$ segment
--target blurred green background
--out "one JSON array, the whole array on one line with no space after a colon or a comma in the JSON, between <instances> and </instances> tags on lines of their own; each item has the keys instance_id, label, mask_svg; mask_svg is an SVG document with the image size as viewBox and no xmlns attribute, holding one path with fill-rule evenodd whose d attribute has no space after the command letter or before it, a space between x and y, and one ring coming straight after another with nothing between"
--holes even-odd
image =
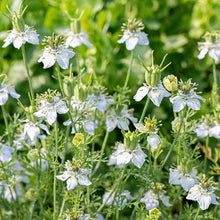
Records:
<instances>
[{"instance_id":1,"label":"blurred green background","mask_svg":"<svg viewBox=\"0 0 220 220\"><path fill-rule=\"evenodd\" d=\"M199 91L203 91L203 97L209 98L212 82L212 61L208 56L203 60L198 60L197 56L199 53L197 43L199 41L204 41L202 37L207 31L220 30L220 0L214 0L108 0L25 0L24 5L29 5L24 17L25 23L35 28L40 35L40 43L44 37L52 34L53 32L65 35L70 29L70 21L66 15L66 11L74 17L77 9L80 11L85 10L81 21L82 29L89 34L89 38L94 47L90 48L83 46L79 47L82 68L87 66L87 71L89 72L94 70L97 76L102 80L102 84L106 87L108 92L112 94L117 84L123 85L125 79L129 61L130 51L126 50L125 44L118 44L117 41L122 33L121 30L121 25L129 19L136 18L141 20L145 26L144 32L148 34L150 46L137 46L135 49L135 58L129 83L131 90L131 98L136 92L137 88L141 86L144 81L144 69L141 65L137 57L139 54L146 65L151 64L151 50L154 50L155 63L159 64L166 53L169 53L165 63L173 62L164 72L163 76L170 74L175 74L179 78L186 79L191 78L199 84ZM21 100L25 105L28 105L28 83L24 66L22 62L21 50L16 49L11 45L6 48L0 47L0 73L6 74L10 83L16 86L16 91L22 95ZM32 76L33 86L36 93L44 92L48 88L58 88L58 81L53 77L55 74L55 68L43 70L42 63L37 62L42 53L43 45L35 46L26 43L27 56ZM7 35L7 31L12 29L11 21L1 13L0 16L0 45L2 46ZM162 108L155 108L154 112L159 119L165 119L169 116L167 112L172 111L172 105L167 101L163 101ZM9 15L6 6L7 4L11 10L17 10L20 0L1 0L0 5L1 12ZM11 113L18 111L15 100L10 99L6 106ZM133 100L131 105L141 111L144 101L136 104ZM208 108L204 107L200 114L208 112ZM136 117L141 113L136 110ZM67 69L63 74L69 74ZM72 59L73 65L76 60Z\"/></svg>"}]
</instances>

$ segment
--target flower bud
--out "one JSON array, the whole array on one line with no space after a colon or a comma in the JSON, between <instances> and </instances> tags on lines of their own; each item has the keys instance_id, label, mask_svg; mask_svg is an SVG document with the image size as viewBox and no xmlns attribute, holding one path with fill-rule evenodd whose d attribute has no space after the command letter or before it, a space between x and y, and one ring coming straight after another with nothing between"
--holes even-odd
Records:
<instances>
[{"instance_id":1,"label":"flower bud","mask_svg":"<svg viewBox=\"0 0 220 220\"><path fill-rule=\"evenodd\" d=\"M36 161L37 160L39 156L38 149L32 149L28 152L27 156L30 160L31 161Z\"/></svg>"},{"instance_id":2,"label":"flower bud","mask_svg":"<svg viewBox=\"0 0 220 220\"><path fill-rule=\"evenodd\" d=\"M150 219L158 219L160 217L161 213L157 208L155 208L149 211Z\"/></svg>"},{"instance_id":3,"label":"flower bud","mask_svg":"<svg viewBox=\"0 0 220 220\"><path fill-rule=\"evenodd\" d=\"M67 96L67 97L71 97L74 96L74 88L73 79L71 77L67 76L65 76L63 81L64 83L64 91Z\"/></svg>"},{"instance_id":4,"label":"flower bud","mask_svg":"<svg viewBox=\"0 0 220 220\"><path fill-rule=\"evenodd\" d=\"M172 74L173 75L169 75L166 77L164 77L163 82L164 85L167 90L173 92L178 90L178 81L177 77Z\"/></svg>"},{"instance_id":5,"label":"flower bud","mask_svg":"<svg viewBox=\"0 0 220 220\"><path fill-rule=\"evenodd\" d=\"M78 147L79 147L79 146L84 144L84 135L81 133L76 133L74 138L73 139L72 143Z\"/></svg>"}]
</instances>

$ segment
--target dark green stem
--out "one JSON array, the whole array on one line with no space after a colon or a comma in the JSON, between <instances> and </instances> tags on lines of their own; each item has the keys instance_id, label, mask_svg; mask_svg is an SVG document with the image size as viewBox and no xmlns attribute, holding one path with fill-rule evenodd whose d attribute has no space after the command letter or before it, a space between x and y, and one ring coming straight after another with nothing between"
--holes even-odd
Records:
<instances>
[{"instance_id":1,"label":"dark green stem","mask_svg":"<svg viewBox=\"0 0 220 220\"><path fill-rule=\"evenodd\" d=\"M57 65L57 69L59 84L61 92L63 99L65 97L65 93L64 92L62 80L61 75L60 69L59 65Z\"/></svg>"}]
</instances>

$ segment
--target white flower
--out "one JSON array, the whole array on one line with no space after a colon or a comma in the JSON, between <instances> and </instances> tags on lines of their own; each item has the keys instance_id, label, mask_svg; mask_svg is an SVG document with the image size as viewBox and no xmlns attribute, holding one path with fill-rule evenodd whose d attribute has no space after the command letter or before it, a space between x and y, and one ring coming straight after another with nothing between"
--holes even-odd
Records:
<instances>
[{"instance_id":1,"label":"white flower","mask_svg":"<svg viewBox=\"0 0 220 220\"><path fill-rule=\"evenodd\" d=\"M201 185L197 184L196 185L192 187L189 191L188 195L187 195L186 199L196 201L199 203L201 209L204 210L208 209L210 204L212 204L219 205L219 204L216 200L216 196L211 188L204 189Z\"/></svg>"},{"instance_id":2,"label":"white flower","mask_svg":"<svg viewBox=\"0 0 220 220\"><path fill-rule=\"evenodd\" d=\"M163 98L165 97L169 97L171 95L163 86L161 82L158 85L154 86L146 85L144 82L144 86L140 87L137 91L136 95L133 98L138 102L142 100L147 94L148 96L155 105L159 107Z\"/></svg>"},{"instance_id":3,"label":"white flower","mask_svg":"<svg viewBox=\"0 0 220 220\"><path fill-rule=\"evenodd\" d=\"M124 208L127 203L128 200L132 200L134 198L129 194L131 193L127 190L125 190L121 193L118 193L115 197L115 192L112 193L112 190L108 191L110 192L106 192L103 196L103 203L105 203L106 202L106 205L110 205L114 202L114 205L120 210ZM107 200L107 202L105 201ZM114 201L113 200L114 198Z\"/></svg>"},{"instance_id":4,"label":"white flower","mask_svg":"<svg viewBox=\"0 0 220 220\"><path fill-rule=\"evenodd\" d=\"M106 95L102 94L98 95L89 95L87 98L87 100L89 104L89 106L91 106L93 110L98 109L100 111L105 111L108 104L113 104L114 102L114 100Z\"/></svg>"},{"instance_id":5,"label":"white flower","mask_svg":"<svg viewBox=\"0 0 220 220\"><path fill-rule=\"evenodd\" d=\"M126 148L124 145L124 144L119 143L116 152L113 153L110 157L109 161L107 165L111 165L115 164L121 168L123 167L131 161L132 161L133 164L139 168L141 168L143 165L147 156L141 149L140 145L139 145L134 149L133 150L127 149Z\"/></svg>"},{"instance_id":6,"label":"white flower","mask_svg":"<svg viewBox=\"0 0 220 220\"><path fill-rule=\"evenodd\" d=\"M146 208L147 210L151 210L155 208L159 205L158 195L153 192L153 190L149 190L140 201L141 202L146 204ZM160 192L159 193L159 198L163 203L166 207L172 206L169 202L168 196L167 198L162 191Z\"/></svg>"},{"instance_id":7,"label":"white flower","mask_svg":"<svg viewBox=\"0 0 220 220\"><path fill-rule=\"evenodd\" d=\"M1 84L0 91L0 105L3 105L7 102L8 98L8 94L10 94L13 98L17 98L16 99L20 97L21 96L17 93L16 92L14 88L5 84L4 85L4 80Z\"/></svg>"},{"instance_id":8,"label":"white flower","mask_svg":"<svg viewBox=\"0 0 220 220\"><path fill-rule=\"evenodd\" d=\"M198 183L195 172L193 170L189 173L183 173L179 165L177 168L170 168L169 183L173 184L174 185L181 185L185 191L189 191L191 187L192 187L197 183Z\"/></svg>"},{"instance_id":9,"label":"white flower","mask_svg":"<svg viewBox=\"0 0 220 220\"><path fill-rule=\"evenodd\" d=\"M34 117L35 116L39 118L46 118L46 122L47 122L51 125L55 122L57 117L57 113L62 114L64 114L68 112L69 110L67 107L65 102L59 98L59 96L58 95L53 97L53 101L52 102L48 102L46 99L42 98L40 101L40 106L38 107L39 109L38 111L34 113Z\"/></svg>"},{"instance_id":10,"label":"white flower","mask_svg":"<svg viewBox=\"0 0 220 220\"><path fill-rule=\"evenodd\" d=\"M26 136L26 135L30 138L31 142L31 145L34 146L35 144L36 138L38 137L40 139L44 138L44 136L40 135L40 128L45 131L46 131L47 134L50 135L50 133L46 125L42 124L41 124L38 122L32 123L34 122L32 122L27 119L26 118L25 122L23 135Z\"/></svg>"},{"instance_id":11,"label":"white flower","mask_svg":"<svg viewBox=\"0 0 220 220\"><path fill-rule=\"evenodd\" d=\"M210 137L214 137L218 139L220 138L220 125L218 125L216 121L210 125L207 125L205 121L203 122L199 125L198 126L194 131L195 133L196 131L197 136L201 138L206 137L208 134L209 136Z\"/></svg>"},{"instance_id":12,"label":"white flower","mask_svg":"<svg viewBox=\"0 0 220 220\"><path fill-rule=\"evenodd\" d=\"M76 54L62 45L57 48L46 47L44 50L43 54L38 61L38 62L42 62L44 64L43 68L45 69L49 68L54 65L56 61L58 62L59 66L63 69L68 69L69 63L69 59L70 59Z\"/></svg>"},{"instance_id":13,"label":"white flower","mask_svg":"<svg viewBox=\"0 0 220 220\"><path fill-rule=\"evenodd\" d=\"M107 131L109 132L113 131L116 127L116 126L120 129L122 128L124 130L128 130L127 126L130 124L129 120L130 120L134 123L138 122L137 121L137 118L132 117L132 110L127 109L124 107L118 115L114 110L110 110L108 115L106 117L106 121Z\"/></svg>"},{"instance_id":14,"label":"white flower","mask_svg":"<svg viewBox=\"0 0 220 220\"><path fill-rule=\"evenodd\" d=\"M5 40L4 40L5 42L3 46L2 47L4 48L8 46L9 44L13 43L13 46L18 49L20 49L21 46L27 42L31 44L37 45L39 44L39 40L38 38L39 34L37 34L36 30L33 29L33 28L26 25L23 31L21 32L16 31L15 29L11 30L9 34Z\"/></svg>"},{"instance_id":15,"label":"white flower","mask_svg":"<svg viewBox=\"0 0 220 220\"><path fill-rule=\"evenodd\" d=\"M88 47L92 47L93 45L89 42L88 37L88 36L85 32L81 31L80 33L74 33L72 32L67 35L67 38L65 43L67 48L68 47L70 46L74 48L82 45L83 44L87 46Z\"/></svg>"},{"instance_id":16,"label":"white flower","mask_svg":"<svg viewBox=\"0 0 220 220\"><path fill-rule=\"evenodd\" d=\"M127 50L133 50L136 46L136 45L140 44L141 45L148 45L149 43L149 39L148 41L147 33L146 35L143 31L142 33L139 29L136 29L136 30L132 32L129 30L125 30L123 34L123 35L120 40L116 41L119 43L124 43L125 41Z\"/></svg>"},{"instance_id":17,"label":"white flower","mask_svg":"<svg viewBox=\"0 0 220 220\"><path fill-rule=\"evenodd\" d=\"M92 184L88 178L87 175L91 172L85 169L80 169L77 171L73 171L73 170L69 161L67 161L65 165L67 171L64 171L64 173L60 175L56 175L56 178L63 181L67 180L67 190L69 190L74 189L77 185L78 184L88 186Z\"/></svg>"},{"instance_id":18,"label":"white flower","mask_svg":"<svg viewBox=\"0 0 220 220\"><path fill-rule=\"evenodd\" d=\"M203 102L207 101L205 99L198 95L193 91L191 91L186 94L181 92L179 92L177 96L173 97L170 98L171 103L175 104L174 105L173 110L174 112L178 112L182 110L185 106L186 105L194 110L199 110L201 106L199 99L203 101Z\"/></svg>"},{"instance_id":19,"label":"white flower","mask_svg":"<svg viewBox=\"0 0 220 220\"><path fill-rule=\"evenodd\" d=\"M79 217L78 220L90 220L90 214L84 214L84 215ZM94 219L99 220L104 220L104 216L103 218L102 214L97 214L96 218Z\"/></svg>"},{"instance_id":20,"label":"white flower","mask_svg":"<svg viewBox=\"0 0 220 220\"><path fill-rule=\"evenodd\" d=\"M13 153L15 149L4 144L0 143L0 161L4 162L8 162L12 160L12 153Z\"/></svg>"},{"instance_id":21,"label":"white flower","mask_svg":"<svg viewBox=\"0 0 220 220\"><path fill-rule=\"evenodd\" d=\"M213 43L209 41L205 42L199 42L199 48L200 54L198 55L198 59L203 59L208 52L208 54L209 56L216 61L218 61L220 58L220 42L216 41L217 42Z\"/></svg>"},{"instance_id":22,"label":"white flower","mask_svg":"<svg viewBox=\"0 0 220 220\"><path fill-rule=\"evenodd\" d=\"M1 180L0 183L0 193L3 198L7 199L10 204L13 201L11 200L16 200L17 196L22 197L23 197L22 190L22 189L21 185L15 185L15 191L12 186L8 184Z\"/></svg>"}]
</instances>

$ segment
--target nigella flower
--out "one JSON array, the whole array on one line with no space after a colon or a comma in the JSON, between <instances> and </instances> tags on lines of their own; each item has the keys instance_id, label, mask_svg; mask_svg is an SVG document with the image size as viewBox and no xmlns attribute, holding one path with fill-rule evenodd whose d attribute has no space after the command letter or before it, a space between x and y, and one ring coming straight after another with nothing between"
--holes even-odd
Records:
<instances>
[{"instance_id":1,"label":"nigella flower","mask_svg":"<svg viewBox=\"0 0 220 220\"><path fill-rule=\"evenodd\" d=\"M69 47L70 46L74 48L82 45L83 44L87 46L87 47L91 47L93 46L90 42L88 38L88 36L85 32L81 31L82 32L76 33L70 32L67 36L66 42L65 43L66 47Z\"/></svg>"},{"instance_id":2,"label":"nigella flower","mask_svg":"<svg viewBox=\"0 0 220 220\"><path fill-rule=\"evenodd\" d=\"M207 123L207 120L205 120L200 124L199 124L197 128L193 131L196 132L197 136L201 138L205 137L209 135L209 137L213 137L219 139L220 137L220 126L215 120L212 124L212 121L211 123Z\"/></svg>"},{"instance_id":3,"label":"nigella flower","mask_svg":"<svg viewBox=\"0 0 220 220\"><path fill-rule=\"evenodd\" d=\"M0 161L4 162L8 162L12 160L12 153L13 153L15 149L4 144L0 143Z\"/></svg>"},{"instance_id":4,"label":"nigella flower","mask_svg":"<svg viewBox=\"0 0 220 220\"><path fill-rule=\"evenodd\" d=\"M53 99L49 102L47 99L43 98L40 101L40 106L37 108L39 109L38 111L34 113L34 117L35 116L42 119L45 118L47 119L45 121L49 123L51 125L55 122L57 117L57 113L60 114L64 114L68 112L69 110L67 107L65 102L59 98L59 95L57 95L51 98Z\"/></svg>"},{"instance_id":5,"label":"nigella flower","mask_svg":"<svg viewBox=\"0 0 220 220\"><path fill-rule=\"evenodd\" d=\"M143 29L144 29L144 25L140 22L135 19L133 20L128 20L128 22L127 24L123 24L122 29L123 33L124 31L123 35L120 40L116 41L119 43L126 43L126 46L127 50L133 50L138 44L143 45L148 45L149 43L149 41L146 33L140 31Z\"/></svg>"},{"instance_id":6,"label":"nigella flower","mask_svg":"<svg viewBox=\"0 0 220 220\"><path fill-rule=\"evenodd\" d=\"M20 95L16 92L14 88L5 84L4 81L1 83L0 92L0 105L4 105L7 102L8 98L8 94L10 94L13 98L17 98L16 99L20 97Z\"/></svg>"},{"instance_id":7,"label":"nigella flower","mask_svg":"<svg viewBox=\"0 0 220 220\"><path fill-rule=\"evenodd\" d=\"M194 88L195 84L191 83L191 80L186 81L188 82L180 82L180 89L178 93L175 97L171 97L170 100L174 105L173 110L174 112L178 112L182 110L183 110L186 105L194 110L199 110L201 106L200 101L198 100L202 100L203 102L207 101L205 99L195 93Z\"/></svg>"},{"instance_id":8,"label":"nigella flower","mask_svg":"<svg viewBox=\"0 0 220 220\"><path fill-rule=\"evenodd\" d=\"M105 204L110 206L113 202L115 206L119 208L117 209L120 210L124 208L127 203L128 200L132 200L134 198L129 194L131 193L127 190L122 191L124 192L118 193L117 193L115 197L115 193L114 191L113 194L111 189L110 191L105 193L103 196L103 203L107 203ZM106 201L107 199L107 202Z\"/></svg>"},{"instance_id":9,"label":"nigella flower","mask_svg":"<svg viewBox=\"0 0 220 220\"><path fill-rule=\"evenodd\" d=\"M157 148L161 140L160 139L159 135L157 134L158 132L157 124L157 120L154 116L152 119L150 117L146 117L144 121L144 124L140 123L134 124L134 125L139 132L143 134L149 134L147 138L147 141L149 145L155 149Z\"/></svg>"},{"instance_id":10,"label":"nigella flower","mask_svg":"<svg viewBox=\"0 0 220 220\"><path fill-rule=\"evenodd\" d=\"M89 95L87 98L87 100L89 104L94 110L97 109L100 111L105 111L108 104L113 104L114 102L114 100L106 95L102 94L98 94L100 95Z\"/></svg>"},{"instance_id":11,"label":"nigella flower","mask_svg":"<svg viewBox=\"0 0 220 220\"><path fill-rule=\"evenodd\" d=\"M44 69L49 68L54 65L56 61L62 69L68 69L69 63L69 59L71 59L75 54L74 52L66 48L66 47L63 43L63 38L59 36L52 35L52 37L47 37L47 39L45 42L49 43L47 44L49 45L45 47L43 54L39 60L38 61L38 62L42 62L44 65L43 67Z\"/></svg>"},{"instance_id":12,"label":"nigella flower","mask_svg":"<svg viewBox=\"0 0 220 220\"><path fill-rule=\"evenodd\" d=\"M174 185L181 185L185 191L189 191L198 181L195 173L193 169L191 172L187 173L182 172L181 167L179 166L176 168L170 168L169 183L173 184Z\"/></svg>"},{"instance_id":13,"label":"nigella flower","mask_svg":"<svg viewBox=\"0 0 220 220\"><path fill-rule=\"evenodd\" d=\"M201 209L204 210L208 209L210 204L219 205L219 204L216 200L216 195L212 192L214 192L214 188L212 187L204 187L200 184L196 184L190 189L188 194L186 198L186 199L196 201L198 202Z\"/></svg>"},{"instance_id":14,"label":"nigella flower","mask_svg":"<svg viewBox=\"0 0 220 220\"><path fill-rule=\"evenodd\" d=\"M21 185L16 185L15 188L17 190L14 190L12 186L1 180L0 183L0 194L1 194L3 198L7 199L10 204L13 200L16 200L17 196L22 197L23 197Z\"/></svg>"},{"instance_id":15,"label":"nigella flower","mask_svg":"<svg viewBox=\"0 0 220 220\"><path fill-rule=\"evenodd\" d=\"M50 133L46 125L39 123L41 122L36 122L34 123L30 121L27 119L26 118L25 122L23 135L26 136L26 135L30 138L31 142L31 145L34 146L35 144L36 138L42 139L43 138L44 140L44 135L40 135L40 128L45 131L46 131L47 134L50 135Z\"/></svg>"},{"instance_id":16,"label":"nigella flower","mask_svg":"<svg viewBox=\"0 0 220 220\"><path fill-rule=\"evenodd\" d=\"M112 154L107 165L113 165L115 164L121 168L123 167L131 161L132 161L133 164L139 168L141 168L145 161L145 159L147 156L141 149L140 145L137 145L137 147L131 150L126 148L124 144L120 143L119 142L116 152L112 153Z\"/></svg>"},{"instance_id":17,"label":"nigella flower","mask_svg":"<svg viewBox=\"0 0 220 220\"><path fill-rule=\"evenodd\" d=\"M108 115L106 117L106 121L107 131L109 132L113 131L116 127L116 125L119 129L123 128L122 129L127 131L128 130L127 126L130 124L129 120L130 120L134 123L138 122L137 121L137 118L134 118L132 115L132 110L127 108L123 107L123 109L118 113L114 110L113 109L109 111Z\"/></svg>"},{"instance_id":18,"label":"nigella flower","mask_svg":"<svg viewBox=\"0 0 220 220\"><path fill-rule=\"evenodd\" d=\"M60 175L57 175L56 178L63 181L67 180L67 190L69 190L74 189L77 185L78 184L88 186L92 184L88 178L87 175L91 172L85 169L78 169L78 171L73 171L73 169L69 161L68 160L65 164L66 171L64 171L64 173Z\"/></svg>"},{"instance_id":19,"label":"nigella flower","mask_svg":"<svg viewBox=\"0 0 220 220\"><path fill-rule=\"evenodd\" d=\"M90 214L85 214L81 216L76 220L90 220L91 218ZM102 214L97 214L95 219L98 220L104 220L104 216L103 218Z\"/></svg>"},{"instance_id":20,"label":"nigella flower","mask_svg":"<svg viewBox=\"0 0 220 220\"><path fill-rule=\"evenodd\" d=\"M17 31L14 27L10 32L6 39L4 40L5 42L3 46L2 47L4 48L11 44L12 43L15 48L20 49L21 46L27 42L34 45L38 45L39 44L39 40L38 38L39 34L37 34L36 30L26 25L25 26L23 30L24 31Z\"/></svg>"},{"instance_id":21,"label":"nigella flower","mask_svg":"<svg viewBox=\"0 0 220 220\"><path fill-rule=\"evenodd\" d=\"M163 98L165 97L169 97L171 95L163 86L161 82L155 86L148 85L144 83L144 86L140 87L137 91L136 95L133 98L138 102L142 100L147 94L148 96L155 105L159 107Z\"/></svg>"},{"instance_id":22,"label":"nigella flower","mask_svg":"<svg viewBox=\"0 0 220 220\"><path fill-rule=\"evenodd\" d=\"M167 198L161 190L159 193L159 197L158 199L158 194L156 194L153 190L149 190L140 201L141 203L145 203L146 204L146 208L147 210L151 210L157 207L158 207L159 203L159 198L163 203L164 205L168 207L172 206L169 202L168 196Z\"/></svg>"},{"instance_id":23,"label":"nigella flower","mask_svg":"<svg viewBox=\"0 0 220 220\"><path fill-rule=\"evenodd\" d=\"M218 61L220 58L220 41L216 38L219 38L219 34L215 33L207 33L204 37L206 40L206 42L200 42L198 43L199 47L200 54L198 55L198 59L203 59L208 52L208 54L209 56L216 61Z\"/></svg>"}]
</instances>

